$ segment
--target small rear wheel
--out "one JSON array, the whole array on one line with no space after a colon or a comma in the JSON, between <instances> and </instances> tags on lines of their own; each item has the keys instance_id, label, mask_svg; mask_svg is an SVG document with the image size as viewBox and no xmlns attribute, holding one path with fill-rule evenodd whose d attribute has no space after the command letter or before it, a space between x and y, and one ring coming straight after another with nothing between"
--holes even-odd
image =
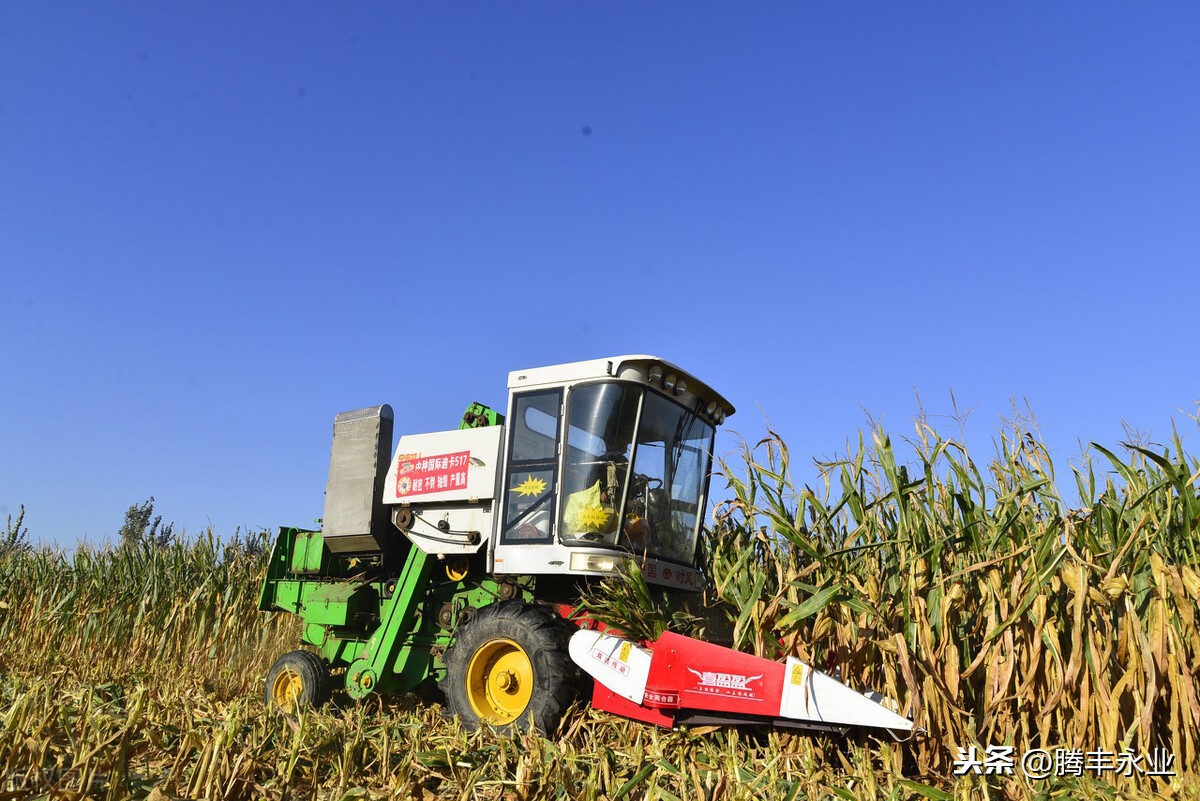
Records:
<instances>
[{"instance_id":1,"label":"small rear wheel","mask_svg":"<svg viewBox=\"0 0 1200 801\"><path fill-rule=\"evenodd\" d=\"M268 673L265 685L265 701L268 709L291 715L306 706L320 706L328 702L332 693L332 680L329 669L321 658L307 650L295 650L282 655L274 664Z\"/></svg>"},{"instance_id":2,"label":"small rear wheel","mask_svg":"<svg viewBox=\"0 0 1200 801\"><path fill-rule=\"evenodd\" d=\"M456 631L454 644L445 654L446 674L441 684L449 708L469 729L488 724L505 734L515 727L524 729L531 726L543 735L549 735L556 729L563 713L575 698L577 671L566 652L567 624L546 607L519 601L508 601L494 604L479 610Z\"/></svg>"}]
</instances>

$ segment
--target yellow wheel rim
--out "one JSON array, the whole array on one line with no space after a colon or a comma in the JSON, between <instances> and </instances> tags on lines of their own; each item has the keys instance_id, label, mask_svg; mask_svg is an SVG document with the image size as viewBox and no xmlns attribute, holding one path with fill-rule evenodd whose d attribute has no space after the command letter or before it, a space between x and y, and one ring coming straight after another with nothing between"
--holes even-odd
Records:
<instances>
[{"instance_id":1,"label":"yellow wheel rim","mask_svg":"<svg viewBox=\"0 0 1200 801\"><path fill-rule=\"evenodd\" d=\"M501 725L508 724L518 719L527 707L533 691L533 671L531 662L525 651L511 639L496 639L486 643L473 655L467 670L467 694L470 705L480 721Z\"/></svg>"},{"instance_id":2,"label":"yellow wheel rim","mask_svg":"<svg viewBox=\"0 0 1200 801\"><path fill-rule=\"evenodd\" d=\"M271 695L274 705L281 710L287 712L293 712L298 707L304 688L302 679L299 674L285 668L276 677L272 685Z\"/></svg>"},{"instance_id":3,"label":"yellow wheel rim","mask_svg":"<svg viewBox=\"0 0 1200 801\"><path fill-rule=\"evenodd\" d=\"M453 557L445 563L445 571L448 578L454 581L459 581L466 577L469 570L469 563L465 558L459 557Z\"/></svg>"}]
</instances>

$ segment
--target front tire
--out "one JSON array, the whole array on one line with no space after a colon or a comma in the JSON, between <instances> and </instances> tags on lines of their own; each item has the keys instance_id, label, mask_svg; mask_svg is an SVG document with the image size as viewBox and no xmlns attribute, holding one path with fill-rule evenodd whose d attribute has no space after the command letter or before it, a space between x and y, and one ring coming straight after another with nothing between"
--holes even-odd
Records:
<instances>
[{"instance_id":1,"label":"front tire","mask_svg":"<svg viewBox=\"0 0 1200 801\"><path fill-rule=\"evenodd\" d=\"M321 658L312 652L304 650L295 650L282 655L273 665L267 675L265 686L265 701L268 709L290 715L296 714L304 706L320 706L328 702L332 694L332 679L329 669Z\"/></svg>"},{"instance_id":2,"label":"front tire","mask_svg":"<svg viewBox=\"0 0 1200 801\"><path fill-rule=\"evenodd\" d=\"M557 728L563 713L575 698L577 671L567 653L568 625L546 607L517 600L494 604L476 611L469 621L457 628L454 645L445 654L446 674L441 684L449 708L470 730L482 725L494 726L501 733L532 727L547 737Z\"/></svg>"}]
</instances>

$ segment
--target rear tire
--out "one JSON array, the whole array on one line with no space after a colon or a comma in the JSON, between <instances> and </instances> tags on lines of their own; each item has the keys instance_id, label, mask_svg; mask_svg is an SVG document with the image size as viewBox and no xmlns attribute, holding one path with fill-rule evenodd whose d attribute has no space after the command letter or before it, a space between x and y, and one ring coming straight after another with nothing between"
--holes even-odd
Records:
<instances>
[{"instance_id":1,"label":"rear tire","mask_svg":"<svg viewBox=\"0 0 1200 801\"><path fill-rule=\"evenodd\" d=\"M576 697L578 671L567 652L569 625L546 607L519 601L508 601L494 604L476 611L470 620L457 628L454 645L445 653L446 674L440 686L446 698L448 707L470 730L486 724L505 734L513 730L533 728L544 736L550 736L557 728L563 713Z\"/></svg>"},{"instance_id":2,"label":"rear tire","mask_svg":"<svg viewBox=\"0 0 1200 801\"><path fill-rule=\"evenodd\" d=\"M332 679L329 668L319 656L307 650L295 650L282 655L273 665L267 675L265 686L265 701L268 709L285 714L294 714L306 706L319 707L328 702L332 694Z\"/></svg>"}]
</instances>

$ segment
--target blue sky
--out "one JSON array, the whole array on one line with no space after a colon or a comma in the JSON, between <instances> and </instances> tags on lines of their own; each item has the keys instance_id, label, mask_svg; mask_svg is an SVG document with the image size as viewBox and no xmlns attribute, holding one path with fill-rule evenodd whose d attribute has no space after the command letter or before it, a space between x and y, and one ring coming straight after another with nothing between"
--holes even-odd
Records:
<instances>
[{"instance_id":1,"label":"blue sky","mask_svg":"<svg viewBox=\"0 0 1200 801\"><path fill-rule=\"evenodd\" d=\"M931 414L971 407L967 438L982 458L1012 398L1028 399L1057 458L1077 456L1079 440L1119 443L1124 420L1163 441L1174 419L1194 451L1200 364L1195 320L1200 304L1200 6L1190 3L451 4L95 4L4 3L0 16L0 517L24 505L32 538L64 544L113 536L130 504L155 496L157 511L191 532L306 523L321 514L334 413L388 401L402 433L451 428L471 400L504 406L508 370L629 352L654 352L701 375L740 409L727 427L757 439L766 412L799 461L840 451L872 414L898 435L911 432L918 391Z\"/></svg>"}]
</instances>

